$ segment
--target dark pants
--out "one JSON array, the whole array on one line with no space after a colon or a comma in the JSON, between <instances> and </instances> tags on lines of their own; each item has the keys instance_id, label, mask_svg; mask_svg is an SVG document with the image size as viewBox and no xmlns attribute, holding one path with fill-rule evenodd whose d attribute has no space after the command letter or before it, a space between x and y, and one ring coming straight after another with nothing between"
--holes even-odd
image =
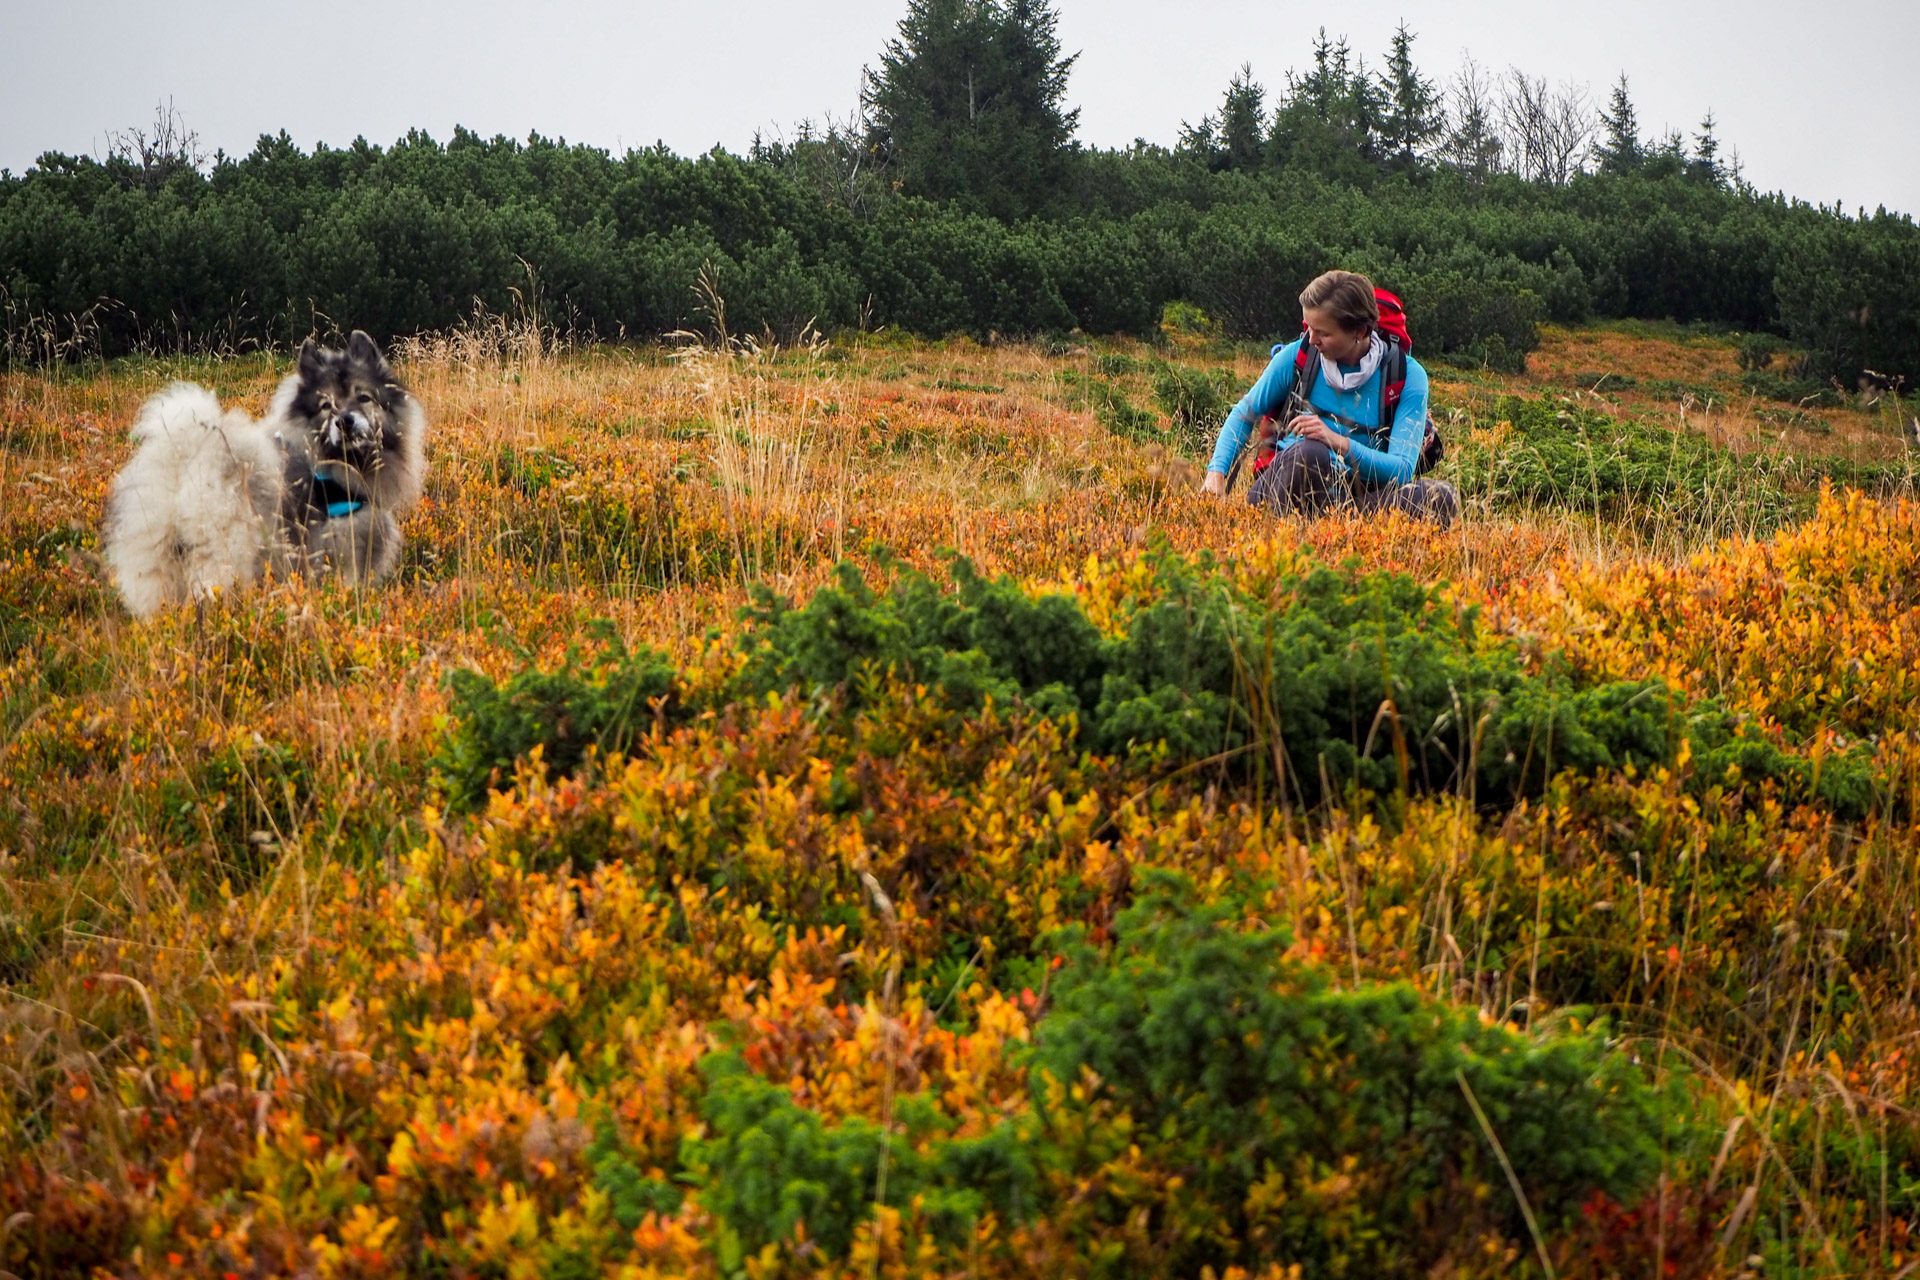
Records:
<instances>
[{"instance_id":1,"label":"dark pants","mask_svg":"<svg viewBox=\"0 0 1920 1280\"><path fill-rule=\"evenodd\" d=\"M1445 481L1415 480L1404 484L1375 486L1336 466L1329 446L1313 440L1297 440L1277 455L1271 464L1253 480L1249 493L1249 503L1281 513L1316 514L1331 508L1347 506L1369 515L1385 510L1396 510L1415 517L1433 520L1446 529L1459 514L1459 498L1454 486Z\"/></svg>"}]
</instances>

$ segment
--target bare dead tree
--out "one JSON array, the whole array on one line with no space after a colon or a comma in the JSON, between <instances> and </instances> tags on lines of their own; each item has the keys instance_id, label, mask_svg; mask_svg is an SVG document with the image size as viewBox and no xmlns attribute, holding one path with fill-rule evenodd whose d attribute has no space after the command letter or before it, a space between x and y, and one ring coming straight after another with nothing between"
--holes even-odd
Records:
<instances>
[{"instance_id":1,"label":"bare dead tree","mask_svg":"<svg viewBox=\"0 0 1920 1280\"><path fill-rule=\"evenodd\" d=\"M123 131L113 131L108 134L108 152L110 157L124 160L137 170L141 184L149 190L159 189L174 173L184 169L200 170L209 158L200 147L197 133L187 127L170 96L164 104L156 104L154 121L151 131L136 126Z\"/></svg>"},{"instance_id":2,"label":"bare dead tree","mask_svg":"<svg viewBox=\"0 0 1920 1280\"><path fill-rule=\"evenodd\" d=\"M1550 181L1562 185L1584 169L1591 155L1598 126L1597 112L1590 98L1588 85L1563 82L1551 101L1548 133L1549 141Z\"/></svg>"},{"instance_id":3,"label":"bare dead tree","mask_svg":"<svg viewBox=\"0 0 1920 1280\"><path fill-rule=\"evenodd\" d=\"M1508 162L1514 172L1527 181L1538 181L1543 177L1548 107L1548 89L1545 77L1531 77L1514 66L1500 82L1499 119L1510 143Z\"/></svg>"},{"instance_id":4,"label":"bare dead tree","mask_svg":"<svg viewBox=\"0 0 1920 1280\"><path fill-rule=\"evenodd\" d=\"M1514 172L1527 180L1552 185L1564 185L1584 164L1595 134L1595 121L1586 86L1564 82L1557 90L1550 89L1544 77L1531 77L1515 66L1500 83L1499 119L1511 144L1507 159Z\"/></svg>"},{"instance_id":5,"label":"bare dead tree","mask_svg":"<svg viewBox=\"0 0 1920 1280\"><path fill-rule=\"evenodd\" d=\"M884 158L869 141L870 129L862 114L856 111L838 120L829 112L818 126L812 119L800 121L790 142L777 136L769 141L756 135L749 155L757 161L786 171L795 181L815 194L824 207L841 207L858 216L868 213L889 190Z\"/></svg>"},{"instance_id":6,"label":"bare dead tree","mask_svg":"<svg viewBox=\"0 0 1920 1280\"><path fill-rule=\"evenodd\" d=\"M1469 56L1446 88L1442 141L1436 153L1440 161L1471 177L1476 182L1501 169L1504 145L1499 130L1499 106L1495 99L1495 86L1482 67Z\"/></svg>"},{"instance_id":7,"label":"bare dead tree","mask_svg":"<svg viewBox=\"0 0 1920 1280\"><path fill-rule=\"evenodd\" d=\"M829 205L837 204L858 216L868 211L886 189L883 159L878 150L868 142L870 123L858 111L838 120L829 113L824 118L824 130L814 133L802 159L803 172Z\"/></svg>"}]
</instances>

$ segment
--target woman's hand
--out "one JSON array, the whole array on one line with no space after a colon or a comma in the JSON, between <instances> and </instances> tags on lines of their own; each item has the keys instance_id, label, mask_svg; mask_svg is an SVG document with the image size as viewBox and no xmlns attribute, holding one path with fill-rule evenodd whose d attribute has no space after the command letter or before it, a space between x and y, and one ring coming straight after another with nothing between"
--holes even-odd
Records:
<instances>
[{"instance_id":1,"label":"woman's hand","mask_svg":"<svg viewBox=\"0 0 1920 1280\"><path fill-rule=\"evenodd\" d=\"M1224 496L1226 492L1227 478L1225 473L1218 471L1208 470L1199 492L1205 495L1216 496Z\"/></svg>"},{"instance_id":2,"label":"woman's hand","mask_svg":"<svg viewBox=\"0 0 1920 1280\"><path fill-rule=\"evenodd\" d=\"M1291 420L1288 425L1289 432L1299 438L1317 441L1339 456L1346 457L1351 449L1351 440L1314 415L1302 414Z\"/></svg>"}]
</instances>

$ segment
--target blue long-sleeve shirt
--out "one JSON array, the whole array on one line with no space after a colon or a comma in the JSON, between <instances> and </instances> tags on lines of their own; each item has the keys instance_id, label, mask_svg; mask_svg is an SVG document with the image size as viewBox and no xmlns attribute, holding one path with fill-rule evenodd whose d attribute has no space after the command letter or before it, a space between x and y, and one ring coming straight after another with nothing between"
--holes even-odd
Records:
<instances>
[{"instance_id":1,"label":"blue long-sleeve shirt","mask_svg":"<svg viewBox=\"0 0 1920 1280\"><path fill-rule=\"evenodd\" d=\"M1355 391L1338 391L1316 372L1308 399L1329 427L1350 439L1352 452L1343 460L1336 455L1336 464L1348 466L1366 483L1377 485L1411 482L1415 476L1427 424L1429 385L1426 371L1409 355L1402 395L1389 430L1379 428L1383 379L1380 371ZM1245 446L1249 434L1263 416L1279 416L1294 379L1294 366L1301 339L1278 349L1260 378L1231 411L1222 425L1208 470L1226 473ZM1297 437L1288 434L1278 442L1283 449ZM1344 423L1326 414L1336 414L1348 421Z\"/></svg>"}]
</instances>

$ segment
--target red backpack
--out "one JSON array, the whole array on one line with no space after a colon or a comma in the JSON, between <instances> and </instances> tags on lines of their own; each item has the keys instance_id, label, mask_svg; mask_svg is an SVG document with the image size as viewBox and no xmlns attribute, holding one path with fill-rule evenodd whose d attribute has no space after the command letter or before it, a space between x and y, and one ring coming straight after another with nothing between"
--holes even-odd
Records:
<instances>
[{"instance_id":1,"label":"red backpack","mask_svg":"<svg viewBox=\"0 0 1920 1280\"><path fill-rule=\"evenodd\" d=\"M1380 373L1383 381L1380 428L1389 428L1403 395L1408 358L1412 345L1404 305L1396 295L1377 286L1374 291L1379 314L1376 329L1386 345ZM1303 333L1296 353L1294 381L1288 399L1297 396L1306 403L1320 371L1316 352L1305 339L1306 327L1303 321ZM1253 462L1253 472L1257 477L1277 456L1278 432L1270 426L1274 419L1262 418L1260 440ZM1444 445L1429 416L1415 474L1422 474L1432 469L1444 455ZM1275 356L1285 347L1280 343L1272 349Z\"/></svg>"}]
</instances>

